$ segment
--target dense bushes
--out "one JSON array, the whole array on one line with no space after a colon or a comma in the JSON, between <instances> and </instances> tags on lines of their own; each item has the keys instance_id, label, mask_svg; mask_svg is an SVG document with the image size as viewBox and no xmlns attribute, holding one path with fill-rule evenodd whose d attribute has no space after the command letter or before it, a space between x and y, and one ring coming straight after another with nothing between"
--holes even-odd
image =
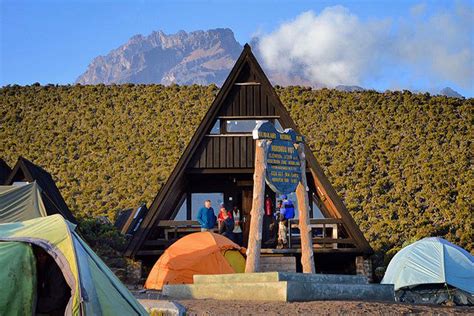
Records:
<instances>
[{"instance_id":1,"label":"dense bushes","mask_svg":"<svg viewBox=\"0 0 474 316\"><path fill-rule=\"evenodd\" d=\"M277 91L302 133L307 137L309 145L371 244L379 252L395 251L406 241L430 235L443 236L473 252L473 233L472 198L473 194L472 145L473 99L465 100L405 92L392 92L380 93L374 91L347 93L327 89L315 90L299 87L277 88ZM11 86L0 89L0 155L12 166L20 154L51 171L72 212L85 216L108 215L112 220L118 210L151 201L168 176L218 91L215 86L190 86L128 85L65 86Z\"/></svg>"}]
</instances>

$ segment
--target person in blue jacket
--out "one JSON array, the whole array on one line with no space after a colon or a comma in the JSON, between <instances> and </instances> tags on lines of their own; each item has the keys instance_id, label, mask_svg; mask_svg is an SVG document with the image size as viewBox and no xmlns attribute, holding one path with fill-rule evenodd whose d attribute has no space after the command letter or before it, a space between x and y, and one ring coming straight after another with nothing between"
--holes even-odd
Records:
<instances>
[{"instance_id":1,"label":"person in blue jacket","mask_svg":"<svg viewBox=\"0 0 474 316\"><path fill-rule=\"evenodd\" d=\"M292 219L295 215L295 211L293 202L289 199L288 199L286 195L281 195L283 200L281 205L279 219L278 242L277 248L281 249L282 248L286 248L288 243L287 240L287 231L288 219Z\"/></svg>"},{"instance_id":2,"label":"person in blue jacket","mask_svg":"<svg viewBox=\"0 0 474 316\"><path fill-rule=\"evenodd\" d=\"M206 200L203 207L201 207L198 213L197 218L197 219L201 226L201 231L203 232L208 231L212 231L216 223L217 218L216 217L213 209L211 206L211 202L210 200Z\"/></svg>"},{"instance_id":3,"label":"person in blue jacket","mask_svg":"<svg viewBox=\"0 0 474 316\"><path fill-rule=\"evenodd\" d=\"M283 214L285 220L291 219L295 217L295 211L293 202L289 199L288 199L286 195L282 195L283 202L280 210L280 214Z\"/></svg>"}]
</instances>

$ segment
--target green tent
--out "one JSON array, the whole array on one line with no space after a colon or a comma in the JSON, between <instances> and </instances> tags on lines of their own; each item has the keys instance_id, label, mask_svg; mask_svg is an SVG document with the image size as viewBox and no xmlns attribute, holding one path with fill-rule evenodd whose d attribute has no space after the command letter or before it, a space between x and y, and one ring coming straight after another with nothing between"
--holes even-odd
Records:
<instances>
[{"instance_id":1,"label":"green tent","mask_svg":"<svg viewBox=\"0 0 474 316\"><path fill-rule=\"evenodd\" d=\"M23 221L35 218L48 216L41 196L41 189L35 181L21 186L14 185L4 186L0 186L0 223L6 223Z\"/></svg>"},{"instance_id":2,"label":"green tent","mask_svg":"<svg viewBox=\"0 0 474 316\"><path fill-rule=\"evenodd\" d=\"M67 222L60 214L37 218L21 222L0 224L0 282L2 282L2 291L0 291L0 315L25 315L30 313L18 312L33 308L36 287L34 283L36 279L35 265L31 263L35 259L31 250L31 244L41 247L53 258L62 271L66 281L71 289L71 298L66 309L66 315L147 315L146 311L113 273L75 232L75 225ZM3 286L3 284L11 284L11 286ZM20 297L15 297L21 291Z\"/></svg>"}]
</instances>

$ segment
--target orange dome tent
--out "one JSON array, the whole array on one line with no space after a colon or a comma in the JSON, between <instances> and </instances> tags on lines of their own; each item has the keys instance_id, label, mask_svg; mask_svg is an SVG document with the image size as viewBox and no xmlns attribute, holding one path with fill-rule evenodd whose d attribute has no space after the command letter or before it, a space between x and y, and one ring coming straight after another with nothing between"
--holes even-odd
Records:
<instances>
[{"instance_id":1,"label":"orange dome tent","mask_svg":"<svg viewBox=\"0 0 474 316\"><path fill-rule=\"evenodd\" d=\"M188 235L178 240L168 248L154 265L145 283L145 289L156 289L161 290L164 284L192 284L194 274L227 274L240 272L244 272L245 264L245 259L239 251L245 250L224 236L208 232L201 232Z\"/></svg>"}]
</instances>

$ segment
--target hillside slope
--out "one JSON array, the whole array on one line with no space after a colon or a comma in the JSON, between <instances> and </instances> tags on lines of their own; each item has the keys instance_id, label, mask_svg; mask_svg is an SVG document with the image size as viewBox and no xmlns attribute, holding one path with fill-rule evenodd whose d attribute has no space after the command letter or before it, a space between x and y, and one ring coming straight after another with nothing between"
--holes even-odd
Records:
<instances>
[{"instance_id":1,"label":"hillside slope","mask_svg":"<svg viewBox=\"0 0 474 316\"><path fill-rule=\"evenodd\" d=\"M397 250L405 241L426 236L443 236L473 252L473 211L472 128L474 98L466 100L406 92L379 93L371 91L347 93L334 90L314 90L298 87L276 89L302 133L307 137L310 147L375 250L384 252ZM136 85L67 86L15 86L0 88L0 154L12 166L20 154L51 171L68 204L76 215L89 216L103 214L113 217L122 208L135 207L142 201L149 204L160 187L164 183L217 92L216 86L188 86Z\"/></svg>"}]
</instances>

